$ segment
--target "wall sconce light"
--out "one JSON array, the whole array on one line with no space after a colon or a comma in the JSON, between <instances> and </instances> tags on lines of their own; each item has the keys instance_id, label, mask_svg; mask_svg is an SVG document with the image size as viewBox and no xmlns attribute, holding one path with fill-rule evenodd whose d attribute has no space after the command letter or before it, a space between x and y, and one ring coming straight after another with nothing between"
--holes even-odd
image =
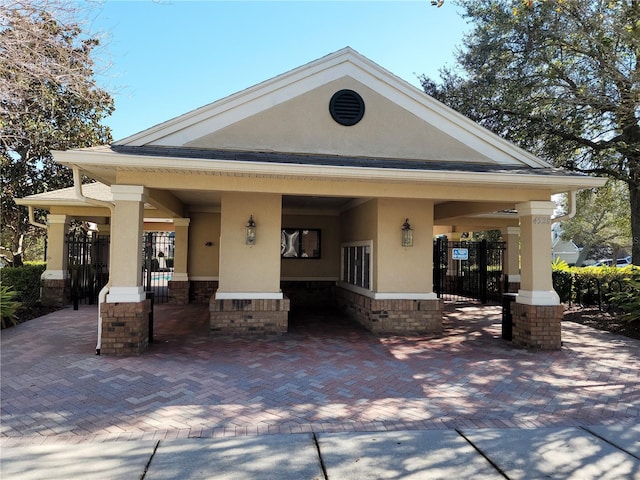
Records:
<instances>
[{"instance_id":1,"label":"wall sconce light","mask_svg":"<svg viewBox=\"0 0 640 480\"><path fill-rule=\"evenodd\" d=\"M252 214L246 225L246 245L253 245L255 244L256 232L256 225L254 220L253 219Z\"/></svg>"},{"instance_id":2,"label":"wall sconce light","mask_svg":"<svg viewBox=\"0 0 640 480\"><path fill-rule=\"evenodd\" d=\"M401 241L403 247L409 247L413 246L413 231L409 223L407 218L402 226L402 231L401 229L402 234Z\"/></svg>"}]
</instances>

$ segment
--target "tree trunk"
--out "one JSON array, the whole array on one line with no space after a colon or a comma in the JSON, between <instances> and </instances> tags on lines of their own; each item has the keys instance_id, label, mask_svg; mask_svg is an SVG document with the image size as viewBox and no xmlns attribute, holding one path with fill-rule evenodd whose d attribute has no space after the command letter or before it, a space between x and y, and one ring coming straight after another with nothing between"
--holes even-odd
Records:
<instances>
[{"instance_id":1,"label":"tree trunk","mask_svg":"<svg viewBox=\"0 0 640 480\"><path fill-rule=\"evenodd\" d=\"M582 267L585 260L591 251L592 246L589 242L589 244L584 244L580 252L575 264L576 267Z\"/></svg>"},{"instance_id":2,"label":"tree trunk","mask_svg":"<svg viewBox=\"0 0 640 480\"><path fill-rule=\"evenodd\" d=\"M640 265L640 186L631 184L629 184L630 195L631 217L632 248L632 263L635 265Z\"/></svg>"},{"instance_id":3,"label":"tree trunk","mask_svg":"<svg viewBox=\"0 0 640 480\"><path fill-rule=\"evenodd\" d=\"M18 244L18 248L16 252L12 252L13 256L13 266L16 267L22 267L23 265L22 254L23 256L23 250L24 234L22 234L19 238Z\"/></svg>"}]
</instances>

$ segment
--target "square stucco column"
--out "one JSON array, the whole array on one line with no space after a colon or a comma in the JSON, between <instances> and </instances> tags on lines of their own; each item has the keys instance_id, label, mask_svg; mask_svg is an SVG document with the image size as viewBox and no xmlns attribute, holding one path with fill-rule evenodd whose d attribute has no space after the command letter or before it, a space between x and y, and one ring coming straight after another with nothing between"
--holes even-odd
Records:
<instances>
[{"instance_id":1,"label":"square stucco column","mask_svg":"<svg viewBox=\"0 0 640 480\"><path fill-rule=\"evenodd\" d=\"M189 230L190 218L177 218L173 220L175 231L174 268L172 274L171 279L168 283L169 295L169 303L174 304L187 304L189 300L188 256Z\"/></svg>"},{"instance_id":2,"label":"square stucco column","mask_svg":"<svg viewBox=\"0 0 640 480\"><path fill-rule=\"evenodd\" d=\"M219 287L210 303L211 333L277 333L286 332L288 323L289 300L283 297L280 287L282 198L280 194L267 194L228 192L222 194L221 205L221 222ZM255 243L249 246L246 241L246 225L251 215L256 223Z\"/></svg>"},{"instance_id":3,"label":"square stucco column","mask_svg":"<svg viewBox=\"0 0 640 480\"><path fill-rule=\"evenodd\" d=\"M110 263L111 288L107 298L107 303L126 302L138 302L145 299L144 289L142 285L142 253L141 242L143 230L143 221L144 203L146 199L146 190L143 186L127 185L112 185L111 189L115 205L115 209L111 226L112 257Z\"/></svg>"},{"instance_id":4,"label":"square stucco column","mask_svg":"<svg viewBox=\"0 0 640 480\"><path fill-rule=\"evenodd\" d=\"M551 262L551 215L555 206L554 202L533 201L516 205L520 221L521 237L521 285L516 302L513 307L513 343L521 346L534 349L559 349L561 345L561 324L564 308L560 303L559 297L553 289Z\"/></svg>"},{"instance_id":5,"label":"square stucco column","mask_svg":"<svg viewBox=\"0 0 640 480\"><path fill-rule=\"evenodd\" d=\"M520 275L520 227L506 227L501 230L506 243L505 259L504 263L505 267L505 274L507 277L507 291L516 294L520 287L521 278Z\"/></svg>"},{"instance_id":6,"label":"square stucco column","mask_svg":"<svg viewBox=\"0 0 640 480\"><path fill-rule=\"evenodd\" d=\"M61 307L67 304L69 298L70 290L68 270L68 246L66 238L69 229L70 217L63 215L49 214L47 217L47 267L41 276L42 288L42 295L41 302L45 305Z\"/></svg>"},{"instance_id":7,"label":"square stucco column","mask_svg":"<svg viewBox=\"0 0 640 480\"><path fill-rule=\"evenodd\" d=\"M132 185L112 185L111 189L115 205L111 226L111 245L110 272L111 286L106 298L106 303L101 305L101 317L102 321L100 351L106 354L140 354L147 348L149 339L148 319L151 308L150 300L146 300L141 274L142 258L142 249L141 242L143 230L143 216L146 191L144 187Z\"/></svg>"}]
</instances>

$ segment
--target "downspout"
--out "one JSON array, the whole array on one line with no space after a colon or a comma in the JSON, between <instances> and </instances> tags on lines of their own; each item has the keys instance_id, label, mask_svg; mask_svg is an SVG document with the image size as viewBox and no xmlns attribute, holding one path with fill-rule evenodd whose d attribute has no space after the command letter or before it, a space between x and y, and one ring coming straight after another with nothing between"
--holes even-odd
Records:
<instances>
[{"instance_id":1,"label":"downspout","mask_svg":"<svg viewBox=\"0 0 640 480\"><path fill-rule=\"evenodd\" d=\"M113 219L115 206L111 203L91 198L85 197L82 192L82 186L80 170L77 166L72 166L74 187L74 191L77 199L85 203L109 208L111 215ZM101 290L99 293L98 304L98 336L96 348L96 355L100 355L102 334L102 322L101 307L102 303L106 301L106 296L110 290L111 282L111 268L109 268L109 278L106 285ZM109 242L109 262L111 264L113 243Z\"/></svg>"},{"instance_id":2,"label":"downspout","mask_svg":"<svg viewBox=\"0 0 640 480\"><path fill-rule=\"evenodd\" d=\"M40 223L35 220L34 210L33 206L29 205L28 208L29 223L34 226L38 228L42 228L43 229L48 230L48 225L46 224ZM45 278L46 272L43 272L40 277L41 281L42 282ZM40 289L40 298L42 298L42 286Z\"/></svg>"},{"instance_id":3,"label":"downspout","mask_svg":"<svg viewBox=\"0 0 640 480\"><path fill-rule=\"evenodd\" d=\"M28 207L29 223L34 226L40 228L44 229L48 229L48 225L36 222L35 219L34 211L34 207L30 205Z\"/></svg>"},{"instance_id":4,"label":"downspout","mask_svg":"<svg viewBox=\"0 0 640 480\"><path fill-rule=\"evenodd\" d=\"M569 211L565 214L558 217L553 218L550 220L554 223L565 221L570 219L574 217L576 213L576 191L568 191L568 207Z\"/></svg>"}]
</instances>

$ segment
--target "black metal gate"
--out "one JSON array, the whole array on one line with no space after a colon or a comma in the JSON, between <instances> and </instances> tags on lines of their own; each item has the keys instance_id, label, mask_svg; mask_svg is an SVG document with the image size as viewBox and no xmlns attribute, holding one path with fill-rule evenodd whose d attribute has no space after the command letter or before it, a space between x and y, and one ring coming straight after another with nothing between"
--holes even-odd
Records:
<instances>
[{"instance_id":1,"label":"black metal gate","mask_svg":"<svg viewBox=\"0 0 640 480\"><path fill-rule=\"evenodd\" d=\"M108 281L109 274L108 270L109 260L109 236L99 236L93 232L87 232L81 229L76 229L67 234L66 241L68 249L68 268L71 290L71 299L75 307L78 303L93 304L98 303L98 294Z\"/></svg>"},{"instance_id":2,"label":"black metal gate","mask_svg":"<svg viewBox=\"0 0 640 480\"><path fill-rule=\"evenodd\" d=\"M143 282L146 292L153 293L154 303L164 303L168 302L168 283L172 276L173 268L175 241L175 232L148 232L143 235L143 263L142 268Z\"/></svg>"},{"instance_id":3,"label":"black metal gate","mask_svg":"<svg viewBox=\"0 0 640 480\"><path fill-rule=\"evenodd\" d=\"M504 255L506 247L505 242L471 241L461 241L457 242L449 241L445 236L434 240L434 264L433 268L434 282L434 290L438 297L447 300L457 301L478 300L483 303L490 301L500 302L504 290L503 279Z\"/></svg>"}]
</instances>

